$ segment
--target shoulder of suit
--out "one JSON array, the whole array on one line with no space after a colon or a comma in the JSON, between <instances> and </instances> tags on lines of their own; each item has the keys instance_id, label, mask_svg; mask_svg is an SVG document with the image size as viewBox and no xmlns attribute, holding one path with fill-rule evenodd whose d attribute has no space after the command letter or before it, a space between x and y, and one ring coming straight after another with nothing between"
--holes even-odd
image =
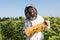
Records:
<instances>
[{"instance_id":1,"label":"shoulder of suit","mask_svg":"<svg viewBox=\"0 0 60 40\"><path fill-rule=\"evenodd\" d=\"M40 19L44 17L38 15L37 18L41 18Z\"/></svg>"},{"instance_id":2,"label":"shoulder of suit","mask_svg":"<svg viewBox=\"0 0 60 40\"><path fill-rule=\"evenodd\" d=\"M25 19L24 23L28 23L29 20L27 19Z\"/></svg>"}]
</instances>

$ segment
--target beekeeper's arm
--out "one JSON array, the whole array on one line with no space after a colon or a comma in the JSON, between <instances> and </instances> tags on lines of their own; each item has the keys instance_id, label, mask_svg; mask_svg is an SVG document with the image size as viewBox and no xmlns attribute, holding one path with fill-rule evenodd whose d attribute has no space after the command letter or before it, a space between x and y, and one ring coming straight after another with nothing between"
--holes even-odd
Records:
<instances>
[{"instance_id":1,"label":"beekeeper's arm","mask_svg":"<svg viewBox=\"0 0 60 40\"><path fill-rule=\"evenodd\" d=\"M48 31L50 28L50 21L46 20L45 21L47 24L48 25L45 30Z\"/></svg>"}]
</instances>

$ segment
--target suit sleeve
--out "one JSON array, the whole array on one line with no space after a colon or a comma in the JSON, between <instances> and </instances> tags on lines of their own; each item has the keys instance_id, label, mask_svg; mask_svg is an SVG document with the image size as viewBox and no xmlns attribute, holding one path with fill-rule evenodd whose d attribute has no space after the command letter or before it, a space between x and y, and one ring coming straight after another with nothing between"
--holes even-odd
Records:
<instances>
[{"instance_id":1,"label":"suit sleeve","mask_svg":"<svg viewBox=\"0 0 60 40\"><path fill-rule=\"evenodd\" d=\"M49 30L50 28L50 21L46 20L44 21L46 22L48 26L47 26L46 30Z\"/></svg>"},{"instance_id":2,"label":"suit sleeve","mask_svg":"<svg viewBox=\"0 0 60 40\"><path fill-rule=\"evenodd\" d=\"M24 32L27 26L27 24L28 23L24 22L22 31L25 36L25 32Z\"/></svg>"},{"instance_id":3,"label":"suit sleeve","mask_svg":"<svg viewBox=\"0 0 60 40\"><path fill-rule=\"evenodd\" d=\"M22 28L23 32L24 36L25 34L25 30L27 27L31 27L32 25L32 24L29 20L25 20L24 24L23 25L23 30Z\"/></svg>"}]
</instances>

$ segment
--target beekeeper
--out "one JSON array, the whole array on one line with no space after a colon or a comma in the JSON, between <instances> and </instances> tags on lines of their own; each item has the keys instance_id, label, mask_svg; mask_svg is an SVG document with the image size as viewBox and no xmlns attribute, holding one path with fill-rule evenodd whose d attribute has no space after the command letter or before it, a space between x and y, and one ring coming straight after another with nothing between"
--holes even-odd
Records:
<instances>
[{"instance_id":1,"label":"beekeeper","mask_svg":"<svg viewBox=\"0 0 60 40\"><path fill-rule=\"evenodd\" d=\"M35 7L31 5L27 5L29 6L26 6L25 10L24 10L26 18L25 22L24 20L23 30L23 34L25 34L25 32L24 32L27 27L31 27L40 23L43 23L44 22L44 18L41 16L39 16L37 11ZM33 34L35 35L27 36L25 40L44 40L44 36L43 29L42 31L35 33ZM50 28L50 21L46 21L46 22L48 25L46 29L47 30L51 29Z\"/></svg>"}]
</instances>

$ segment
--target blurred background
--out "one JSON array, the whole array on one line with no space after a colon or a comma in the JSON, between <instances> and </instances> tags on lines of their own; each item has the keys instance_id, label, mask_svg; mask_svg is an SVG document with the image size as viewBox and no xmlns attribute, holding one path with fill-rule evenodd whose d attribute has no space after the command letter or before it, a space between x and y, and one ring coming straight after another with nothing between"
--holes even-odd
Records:
<instances>
[{"instance_id":1,"label":"blurred background","mask_svg":"<svg viewBox=\"0 0 60 40\"><path fill-rule=\"evenodd\" d=\"M36 7L37 10L39 15L40 15L41 17L42 15L45 20L49 20L51 25L49 26L51 26L50 30L47 31L43 31L45 32L44 35L44 40L60 40L60 0L0 0L0 40L25 40L26 36L22 34L23 23L25 19L24 10L26 6L31 4Z\"/></svg>"}]
</instances>

